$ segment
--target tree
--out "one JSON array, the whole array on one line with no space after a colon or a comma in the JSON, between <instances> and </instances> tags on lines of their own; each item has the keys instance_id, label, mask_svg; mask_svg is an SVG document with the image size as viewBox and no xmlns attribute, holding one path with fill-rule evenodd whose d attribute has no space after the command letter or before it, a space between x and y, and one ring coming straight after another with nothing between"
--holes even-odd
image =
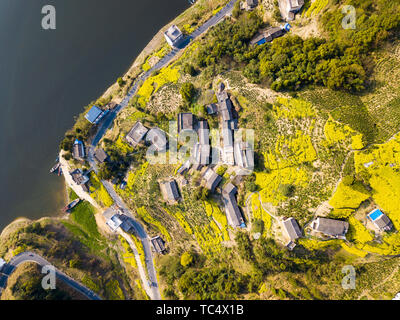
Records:
<instances>
[{"instance_id":1,"label":"tree","mask_svg":"<svg viewBox=\"0 0 400 320\"><path fill-rule=\"evenodd\" d=\"M191 265L193 261L193 256L191 252L186 252L182 254L180 262L183 267L187 267Z\"/></svg>"},{"instance_id":2,"label":"tree","mask_svg":"<svg viewBox=\"0 0 400 320\"><path fill-rule=\"evenodd\" d=\"M191 83L187 82L182 85L180 92L181 95L183 100L187 103L189 104L192 103L195 93L196 92L195 89L194 85Z\"/></svg>"},{"instance_id":3,"label":"tree","mask_svg":"<svg viewBox=\"0 0 400 320\"><path fill-rule=\"evenodd\" d=\"M354 182L354 176L348 175L344 177L342 181L344 185L349 186L353 184Z\"/></svg>"},{"instance_id":4,"label":"tree","mask_svg":"<svg viewBox=\"0 0 400 320\"><path fill-rule=\"evenodd\" d=\"M294 194L295 190L295 186L290 184L281 184L278 189L281 193L283 195L286 197L292 197Z\"/></svg>"},{"instance_id":5,"label":"tree","mask_svg":"<svg viewBox=\"0 0 400 320\"><path fill-rule=\"evenodd\" d=\"M197 73L195 67L194 69L193 65L189 64L185 64L184 68L183 69L183 70L185 74L189 74L191 76L196 76Z\"/></svg>"},{"instance_id":6,"label":"tree","mask_svg":"<svg viewBox=\"0 0 400 320\"><path fill-rule=\"evenodd\" d=\"M264 224L263 220L257 219L253 221L252 226L252 233L260 233L262 234L264 230Z\"/></svg>"},{"instance_id":7,"label":"tree","mask_svg":"<svg viewBox=\"0 0 400 320\"><path fill-rule=\"evenodd\" d=\"M117 80L117 82L120 87L123 87L125 84L125 82L120 76Z\"/></svg>"},{"instance_id":8,"label":"tree","mask_svg":"<svg viewBox=\"0 0 400 320\"><path fill-rule=\"evenodd\" d=\"M113 174L108 165L108 163L104 163L100 166L99 170L98 175L101 180L110 180L113 176Z\"/></svg>"}]
</instances>

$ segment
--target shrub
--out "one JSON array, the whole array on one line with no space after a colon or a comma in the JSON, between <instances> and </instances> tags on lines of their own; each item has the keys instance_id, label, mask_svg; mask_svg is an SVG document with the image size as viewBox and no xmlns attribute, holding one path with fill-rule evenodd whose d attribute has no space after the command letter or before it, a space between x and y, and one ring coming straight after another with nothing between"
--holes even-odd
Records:
<instances>
[{"instance_id":1,"label":"shrub","mask_svg":"<svg viewBox=\"0 0 400 320\"><path fill-rule=\"evenodd\" d=\"M123 87L125 84L125 82L120 76L117 80L117 82L120 87Z\"/></svg>"},{"instance_id":2,"label":"shrub","mask_svg":"<svg viewBox=\"0 0 400 320\"><path fill-rule=\"evenodd\" d=\"M261 235L264 231L264 221L259 219L257 219L253 221L252 228L252 232L255 233L261 233Z\"/></svg>"},{"instance_id":3,"label":"shrub","mask_svg":"<svg viewBox=\"0 0 400 320\"><path fill-rule=\"evenodd\" d=\"M187 103L189 104L192 103L195 93L195 88L193 84L188 82L187 82L182 85L180 92L181 95L183 100Z\"/></svg>"},{"instance_id":4,"label":"shrub","mask_svg":"<svg viewBox=\"0 0 400 320\"><path fill-rule=\"evenodd\" d=\"M189 64L186 64L183 69L183 71L185 74L189 74L191 76L196 76L197 73L196 70L193 65Z\"/></svg>"},{"instance_id":5,"label":"shrub","mask_svg":"<svg viewBox=\"0 0 400 320\"><path fill-rule=\"evenodd\" d=\"M193 257L192 253L188 252L186 252L182 254L180 262L183 267L187 267L191 265L193 261Z\"/></svg>"}]
</instances>

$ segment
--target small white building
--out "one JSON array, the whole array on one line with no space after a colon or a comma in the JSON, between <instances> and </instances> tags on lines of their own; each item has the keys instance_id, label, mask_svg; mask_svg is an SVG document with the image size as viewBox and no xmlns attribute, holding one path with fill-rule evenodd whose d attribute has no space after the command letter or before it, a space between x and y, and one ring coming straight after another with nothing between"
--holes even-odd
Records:
<instances>
[{"instance_id":1,"label":"small white building","mask_svg":"<svg viewBox=\"0 0 400 320\"><path fill-rule=\"evenodd\" d=\"M0 258L0 272L1 272L6 263L4 259Z\"/></svg>"},{"instance_id":2,"label":"small white building","mask_svg":"<svg viewBox=\"0 0 400 320\"><path fill-rule=\"evenodd\" d=\"M172 25L164 34L166 40L168 44L172 47L177 47L183 41L184 37L183 33L180 30L176 25Z\"/></svg>"},{"instance_id":3,"label":"small white building","mask_svg":"<svg viewBox=\"0 0 400 320\"><path fill-rule=\"evenodd\" d=\"M291 21L295 19L295 14L299 12L303 6L304 4L304 0L279 0L279 8L281 12L282 17L287 21Z\"/></svg>"},{"instance_id":4,"label":"small white building","mask_svg":"<svg viewBox=\"0 0 400 320\"><path fill-rule=\"evenodd\" d=\"M118 214L116 214L110 218L106 223L110 228L114 233L123 223L123 222L120 218Z\"/></svg>"}]
</instances>

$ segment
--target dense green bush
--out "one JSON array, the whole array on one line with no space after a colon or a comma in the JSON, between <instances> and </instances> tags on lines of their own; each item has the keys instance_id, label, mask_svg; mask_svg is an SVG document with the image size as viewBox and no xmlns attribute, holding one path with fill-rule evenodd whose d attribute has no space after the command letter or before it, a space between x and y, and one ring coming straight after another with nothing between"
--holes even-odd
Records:
<instances>
[{"instance_id":1,"label":"dense green bush","mask_svg":"<svg viewBox=\"0 0 400 320\"><path fill-rule=\"evenodd\" d=\"M299 90L303 85L315 84L322 85L332 89L342 89L353 92L365 89L368 74L372 68L367 55L370 50L376 48L398 30L400 25L400 5L394 1L386 0L379 0L375 2L371 0L349 0L333 5L333 9L325 12L322 18L322 24L329 34L329 39L308 38L304 40L298 36L288 34L269 43L259 46L249 46L251 39L261 27L265 27L260 17L254 12L241 14L236 21L226 21L218 25L209 32L197 55L197 64L206 70L212 66L228 69L236 65L240 70L244 64L244 74L251 82L268 84L275 91L289 90ZM341 25L344 16L341 10L343 4L351 4L357 8L356 30L343 29Z\"/></svg>"},{"instance_id":2,"label":"dense green bush","mask_svg":"<svg viewBox=\"0 0 400 320\"><path fill-rule=\"evenodd\" d=\"M184 102L185 102L189 104L192 102L196 92L194 85L191 83L187 82L183 84L181 88L180 93Z\"/></svg>"}]
</instances>

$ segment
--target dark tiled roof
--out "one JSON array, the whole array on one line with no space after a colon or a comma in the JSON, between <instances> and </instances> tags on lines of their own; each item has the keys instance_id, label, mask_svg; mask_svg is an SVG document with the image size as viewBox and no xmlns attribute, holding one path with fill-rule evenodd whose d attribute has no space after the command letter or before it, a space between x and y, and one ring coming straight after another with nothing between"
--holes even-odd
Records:
<instances>
[{"instance_id":1,"label":"dark tiled roof","mask_svg":"<svg viewBox=\"0 0 400 320\"><path fill-rule=\"evenodd\" d=\"M349 227L349 226L348 222L338 220L323 218L317 218L313 223L313 228L317 231L321 232L327 235L335 237L340 236L345 236Z\"/></svg>"},{"instance_id":2,"label":"dark tiled roof","mask_svg":"<svg viewBox=\"0 0 400 320\"><path fill-rule=\"evenodd\" d=\"M179 113L178 116L178 132L180 132L183 130L194 130L196 122L196 120L195 116L191 113Z\"/></svg>"},{"instance_id":3,"label":"dark tiled roof","mask_svg":"<svg viewBox=\"0 0 400 320\"><path fill-rule=\"evenodd\" d=\"M377 218L374 222L379 229L383 230L388 231L392 229L393 225L390 219L384 214L381 215L381 216Z\"/></svg>"},{"instance_id":4,"label":"dark tiled roof","mask_svg":"<svg viewBox=\"0 0 400 320\"><path fill-rule=\"evenodd\" d=\"M206 188L213 192L214 192L215 189L222 180L222 177L215 173L212 169L208 168L204 174L203 177L205 179L206 183Z\"/></svg>"},{"instance_id":5,"label":"dark tiled roof","mask_svg":"<svg viewBox=\"0 0 400 320\"><path fill-rule=\"evenodd\" d=\"M78 169L76 169L70 173L72 177L73 181L79 185L82 185L88 181L88 179L87 177L83 175L82 171Z\"/></svg>"},{"instance_id":6,"label":"dark tiled roof","mask_svg":"<svg viewBox=\"0 0 400 320\"><path fill-rule=\"evenodd\" d=\"M171 180L173 181L164 182L163 184L164 186L167 199L165 200L176 201L180 198L180 197L177 185L175 180Z\"/></svg>"},{"instance_id":7,"label":"dark tiled roof","mask_svg":"<svg viewBox=\"0 0 400 320\"><path fill-rule=\"evenodd\" d=\"M302 235L302 233L299 227L299 226L294 218L290 218L285 220L284 219L283 225L286 232L289 238L289 239L294 240L301 237Z\"/></svg>"},{"instance_id":8,"label":"dark tiled roof","mask_svg":"<svg viewBox=\"0 0 400 320\"><path fill-rule=\"evenodd\" d=\"M218 110L217 106L214 104L209 104L211 105L207 105L207 113L210 114L215 114Z\"/></svg>"},{"instance_id":9,"label":"dark tiled roof","mask_svg":"<svg viewBox=\"0 0 400 320\"><path fill-rule=\"evenodd\" d=\"M82 143L75 143L73 146L73 155L74 159L81 160L83 160L85 157L84 147Z\"/></svg>"},{"instance_id":10,"label":"dark tiled roof","mask_svg":"<svg viewBox=\"0 0 400 320\"><path fill-rule=\"evenodd\" d=\"M164 241L158 236L153 238L152 237L151 242L152 244L157 253L162 253L166 250L165 248Z\"/></svg>"},{"instance_id":11,"label":"dark tiled roof","mask_svg":"<svg viewBox=\"0 0 400 320\"><path fill-rule=\"evenodd\" d=\"M101 163L105 162L108 158L108 156L106 152L102 149L97 149L94 154L94 156L99 163Z\"/></svg>"},{"instance_id":12,"label":"dark tiled roof","mask_svg":"<svg viewBox=\"0 0 400 320\"><path fill-rule=\"evenodd\" d=\"M239 207L237 203L236 198L237 189L232 183L228 183L224 188L222 194L222 200L225 206L226 213L227 215L228 221L232 226L233 227L240 227L244 225L244 220Z\"/></svg>"}]
</instances>

